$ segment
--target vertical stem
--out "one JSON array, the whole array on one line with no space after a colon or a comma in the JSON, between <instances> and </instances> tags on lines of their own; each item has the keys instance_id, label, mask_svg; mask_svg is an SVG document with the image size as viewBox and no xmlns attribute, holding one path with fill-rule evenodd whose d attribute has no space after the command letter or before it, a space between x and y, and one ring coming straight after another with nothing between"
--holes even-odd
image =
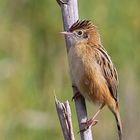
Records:
<instances>
[{"instance_id":1,"label":"vertical stem","mask_svg":"<svg viewBox=\"0 0 140 140\"><path fill-rule=\"evenodd\" d=\"M72 24L77 21L79 17L78 14L78 7L77 0L67 0L63 1L61 0L57 0L57 1L59 4L61 8L62 16L63 20L64 30L67 31ZM87 112L84 98L83 97L79 97L75 102L76 109L78 120L80 130L82 128L81 123L82 122L87 120ZM85 131L81 132L80 131L81 139L82 140L92 140L92 133L90 128ZM68 52L72 43L70 39L66 36L65 37L67 52ZM74 88L73 91L74 96L76 92Z\"/></svg>"}]
</instances>

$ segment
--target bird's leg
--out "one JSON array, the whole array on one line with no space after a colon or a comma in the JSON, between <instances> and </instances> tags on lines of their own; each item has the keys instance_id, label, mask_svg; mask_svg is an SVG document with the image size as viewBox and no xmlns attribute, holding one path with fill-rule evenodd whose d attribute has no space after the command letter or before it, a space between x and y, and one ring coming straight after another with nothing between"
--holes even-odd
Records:
<instances>
[{"instance_id":1,"label":"bird's leg","mask_svg":"<svg viewBox=\"0 0 140 140\"><path fill-rule=\"evenodd\" d=\"M81 96L82 96L79 91L77 87L74 85L72 85L75 95L72 97L72 101L77 99Z\"/></svg>"},{"instance_id":2,"label":"bird's leg","mask_svg":"<svg viewBox=\"0 0 140 140\"><path fill-rule=\"evenodd\" d=\"M101 110L104 106L104 104L102 104L99 109L92 118L86 121L87 122L83 122L80 124L83 124L83 129L79 130L81 131L84 131L88 129L89 127L93 127L92 126L97 124L98 122L99 121L95 119L100 112Z\"/></svg>"}]
</instances>

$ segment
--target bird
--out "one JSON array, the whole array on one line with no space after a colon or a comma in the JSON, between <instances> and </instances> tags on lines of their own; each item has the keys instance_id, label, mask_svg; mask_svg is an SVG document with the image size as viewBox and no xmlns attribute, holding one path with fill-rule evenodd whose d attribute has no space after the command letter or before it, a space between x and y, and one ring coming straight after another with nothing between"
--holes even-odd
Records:
<instances>
[{"instance_id":1,"label":"bird","mask_svg":"<svg viewBox=\"0 0 140 140\"><path fill-rule=\"evenodd\" d=\"M119 111L119 104L117 91L118 87L118 76L117 71L111 59L106 50L103 46L101 42L100 35L97 28L93 23L91 20L78 20L67 30L69 31L60 32L70 38L71 42L72 42L70 48L68 52L68 57L70 73L73 87L77 88L77 89L82 96L86 98L90 101L94 103L99 105L99 109L98 110L93 117L85 122L87 128L97 123L97 120L95 119L105 105L109 108L115 117L118 131L119 140L122 140L122 126L121 119ZM79 95L77 93L75 96Z\"/></svg>"}]
</instances>

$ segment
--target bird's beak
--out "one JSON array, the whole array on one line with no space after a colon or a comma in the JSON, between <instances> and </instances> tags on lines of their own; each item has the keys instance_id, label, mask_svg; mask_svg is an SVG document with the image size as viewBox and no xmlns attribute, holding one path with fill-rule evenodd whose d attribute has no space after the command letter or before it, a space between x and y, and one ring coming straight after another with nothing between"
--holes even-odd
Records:
<instances>
[{"instance_id":1,"label":"bird's beak","mask_svg":"<svg viewBox=\"0 0 140 140\"><path fill-rule=\"evenodd\" d=\"M60 34L69 35L73 34L71 32L63 31L65 32L60 32Z\"/></svg>"}]
</instances>

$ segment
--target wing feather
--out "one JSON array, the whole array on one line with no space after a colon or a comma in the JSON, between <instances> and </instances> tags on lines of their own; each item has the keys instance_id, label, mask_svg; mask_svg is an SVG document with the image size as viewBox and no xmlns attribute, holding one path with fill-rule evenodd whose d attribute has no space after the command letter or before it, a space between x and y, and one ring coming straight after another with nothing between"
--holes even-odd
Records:
<instances>
[{"instance_id":1,"label":"wing feather","mask_svg":"<svg viewBox=\"0 0 140 140\"><path fill-rule=\"evenodd\" d=\"M117 94L118 82L118 78L116 69L113 64L105 49L102 47L98 48L96 48L97 52L96 58L97 62L100 66L105 79L106 79L107 85L112 96L117 102L118 100Z\"/></svg>"}]
</instances>

